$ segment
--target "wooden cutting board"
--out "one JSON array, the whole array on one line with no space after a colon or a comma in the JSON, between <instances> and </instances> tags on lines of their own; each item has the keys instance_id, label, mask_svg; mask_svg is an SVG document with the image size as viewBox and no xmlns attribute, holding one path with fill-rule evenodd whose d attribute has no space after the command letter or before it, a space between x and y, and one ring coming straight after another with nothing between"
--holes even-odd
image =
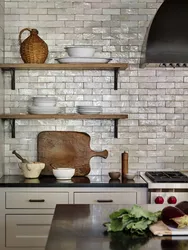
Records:
<instances>
[{"instance_id":1,"label":"wooden cutting board","mask_svg":"<svg viewBox=\"0 0 188 250\"><path fill-rule=\"evenodd\" d=\"M82 132L62 131L45 131L38 134L37 143L37 155L38 161L45 163L45 167L41 174L44 175L52 175L52 169L51 165L59 168L68 167L75 168L75 176L85 176L89 174L90 170L90 159L95 156L103 157L107 159L108 153L107 149L101 152L97 152L90 149L90 136L86 133Z\"/></svg>"},{"instance_id":2,"label":"wooden cutting board","mask_svg":"<svg viewBox=\"0 0 188 250\"><path fill-rule=\"evenodd\" d=\"M159 221L155 223L149 227L150 231L155 235L159 236L172 235L188 235L188 227L182 229L178 229L169 227L162 222L163 221Z\"/></svg>"}]
</instances>

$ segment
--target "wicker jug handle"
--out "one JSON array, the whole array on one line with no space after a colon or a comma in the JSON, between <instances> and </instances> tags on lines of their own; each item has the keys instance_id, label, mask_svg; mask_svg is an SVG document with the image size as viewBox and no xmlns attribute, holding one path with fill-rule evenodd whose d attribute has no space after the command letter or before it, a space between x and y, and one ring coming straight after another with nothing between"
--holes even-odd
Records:
<instances>
[{"instance_id":1,"label":"wicker jug handle","mask_svg":"<svg viewBox=\"0 0 188 250\"><path fill-rule=\"evenodd\" d=\"M32 29L28 28L25 28L21 30L19 34L19 43L21 46L22 41L21 43L21 34L26 30L30 32L31 32Z\"/></svg>"}]
</instances>

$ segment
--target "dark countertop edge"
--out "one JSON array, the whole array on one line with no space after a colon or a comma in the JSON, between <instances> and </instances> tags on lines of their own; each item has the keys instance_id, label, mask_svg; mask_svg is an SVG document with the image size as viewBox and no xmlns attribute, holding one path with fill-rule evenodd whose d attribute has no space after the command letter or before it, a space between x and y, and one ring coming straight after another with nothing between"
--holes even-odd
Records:
<instances>
[{"instance_id":1,"label":"dark countertop edge","mask_svg":"<svg viewBox=\"0 0 188 250\"><path fill-rule=\"evenodd\" d=\"M124 183L126 184L118 183L44 183L22 183L0 183L0 188L7 187L42 187L52 187L56 188L61 187L67 187L71 188L80 187L91 188L89 187L103 188L114 187L118 188L129 187L148 187L148 184L146 183Z\"/></svg>"}]
</instances>

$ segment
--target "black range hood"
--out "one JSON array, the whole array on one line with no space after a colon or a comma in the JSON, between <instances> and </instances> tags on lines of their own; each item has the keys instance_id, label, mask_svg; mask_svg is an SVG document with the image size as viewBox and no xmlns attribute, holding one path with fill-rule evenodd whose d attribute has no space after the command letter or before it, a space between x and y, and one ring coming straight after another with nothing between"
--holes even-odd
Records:
<instances>
[{"instance_id":1,"label":"black range hood","mask_svg":"<svg viewBox=\"0 0 188 250\"><path fill-rule=\"evenodd\" d=\"M186 67L188 66L188 0L165 0L160 7L155 15L147 34L146 42L143 54L145 54L141 60L141 68L149 64L159 64L159 66Z\"/></svg>"}]
</instances>

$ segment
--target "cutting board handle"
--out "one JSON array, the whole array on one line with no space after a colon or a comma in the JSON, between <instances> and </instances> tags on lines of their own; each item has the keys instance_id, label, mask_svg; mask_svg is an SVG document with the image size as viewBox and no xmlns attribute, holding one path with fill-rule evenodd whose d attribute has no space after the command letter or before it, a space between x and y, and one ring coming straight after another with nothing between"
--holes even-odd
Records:
<instances>
[{"instance_id":1,"label":"cutting board handle","mask_svg":"<svg viewBox=\"0 0 188 250\"><path fill-rule=\"evenodd\" d=\"M92 149L90 157L91 155L91 157L98 156L99 156L105 159L108 157L108 151L106 150L99 152L93 151Z\"/></svg>"}]
</instances>

